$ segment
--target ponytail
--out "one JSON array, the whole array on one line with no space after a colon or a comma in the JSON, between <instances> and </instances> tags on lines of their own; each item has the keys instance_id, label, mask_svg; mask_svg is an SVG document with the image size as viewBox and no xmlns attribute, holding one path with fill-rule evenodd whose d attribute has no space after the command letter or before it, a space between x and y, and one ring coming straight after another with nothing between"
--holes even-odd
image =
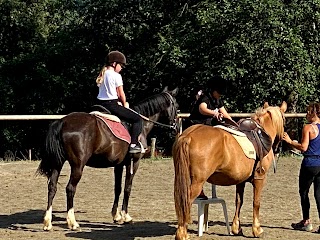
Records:
<instances>
[{"instance_id":1,"label":"ponytail","mask_svg":"<svg viewBox=\"0 0 320 240\"><path fill-rule=\"evenodd\" d=\"M98 87L101 85L104 79L104 74L107 68L104 66L100 72L97 78L96 77L96 82Z\"/></svg>"}]
</instances>

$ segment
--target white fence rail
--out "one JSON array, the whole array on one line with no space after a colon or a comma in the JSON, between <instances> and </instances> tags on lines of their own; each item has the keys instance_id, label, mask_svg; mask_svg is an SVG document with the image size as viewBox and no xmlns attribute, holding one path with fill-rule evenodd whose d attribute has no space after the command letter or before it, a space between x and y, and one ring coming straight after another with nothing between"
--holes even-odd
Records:
<instances>
[{"instance_id":1,"label":"white fence rail","mask_svg":"<svg viewBox=\"0 0 320 240\"><path fill-rule=\"evenodd\" d=\"M0 120L52 120L59 119L65 116L66 115L0 115Z\"/></svg>"},{"instance_id":2,"label":"white fence rail","mask_svg":"<svg viewBox=\"0 0 320 240\"><path fill-rule=\"evenodd\" d=\"M0 115L0 120L54 120L59 119L65 116L66 115ZM189 117L190 113L179 113L177 117L178 122L177 120L179 131L178 131L181 135L182 131L182 119L185 118ZM249 117L254 113L230 113L230 116L234 118L242 118ZM286 118L291 117L305 117L307 113L286 113L285 116Z\"/></svg>"},{"instance_id":3,"label":"white fence rail","mask_svg":"<svg viewBox=\"0 0 320 240\"><path fill-rule=\"evenodd\" d=\"M65 116L66 115L0 115L0 120L52 120L59 119ZM229 113L231 117L241 117L239 118L245 117L249 117L254 113ZM306 115L306 113L287 113L286 112L285 117L305 117ZM177 117L180 119L188 117L191 114L187 113L179 113Z\"/></svg>"},{"instance_id":4,"label":"white fence rail","mask_svg":"<svg viewBox=\"0 0 320 240\"><path fill-rule=\"evenodd\" d=\"M63 117L67 115L0 115L0 121L3 120L54 120L63 118ZM177 121L180 135L182 132L182 119L185 118L189 117L190 113L179 113L177 117ZM242 118L249 117L253 114L251 113L229 113L231 117L236 118ZM285 117L305 117L307 113L287 113L286 112ZM29 158L31 161L31 149L29 149ZM153 156L154 154L154 149L153 151ZM155 143L155 138L154 141ZM154 145L153 148L155 147Z\"/></svg>"}]
</instances>

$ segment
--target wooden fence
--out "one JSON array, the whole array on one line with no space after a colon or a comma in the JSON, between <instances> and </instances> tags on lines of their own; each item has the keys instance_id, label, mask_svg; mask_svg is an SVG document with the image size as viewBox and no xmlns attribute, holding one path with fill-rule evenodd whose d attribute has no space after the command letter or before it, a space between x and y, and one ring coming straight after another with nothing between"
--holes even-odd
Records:
<instances>
[{"instance_id":1,"label":"wooden fence","mask_svg":"<svg viewBox=\"0 0 320 240\"><path fill-rule=\"evenodd\" d=\"M59 119L65 116L66 115L0 115L0 120L52 120ZM190 113L179 113L177 116L177 122L179 130L179 133L183 132L182 131L182 119L185 118L189 117ZM231 117L236 118L244 118L249 117L254 113L229 113ZM285 116L286 118L290 117L305 117L307 113L286 113Z\"/></svg>"},{"instance_id":2,"label":"wooden fence","mask_svg":"<svg viewBox=\"0 0 320 240\"><path fill-rule=\"evenodd\" d=\"M0 115L0 120L52 120L59 119L65 116L66 115ZM254 113L229 113L231 117L242 118L249 117ZM286 119L288 117L305 117L306 115L306 113L286 113L285 115ZM187 113L179 113L177 117L179 119L185 118L189 116L191 114Z\"/></svg>"}]
</instances>

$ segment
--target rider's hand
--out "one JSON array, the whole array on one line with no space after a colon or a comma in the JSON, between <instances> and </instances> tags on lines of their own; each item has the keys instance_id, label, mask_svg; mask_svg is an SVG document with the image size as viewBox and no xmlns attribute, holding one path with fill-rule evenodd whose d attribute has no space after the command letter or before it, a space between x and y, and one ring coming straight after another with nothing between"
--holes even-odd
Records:
<instances>
[{"instance_id":1,"label":"rider's hand","mask_svg":"<svg viewBox=\"0 0 320 240\"><path fill-rule=\"evenodd\" d=\"M218 111L214 110L214 116L218 121L222 121L223 115L223 114Z\"/></svg>"},{"instance_id":2,"label":"rider's hand","mask_svg":"<svg viewBox=\"0 0 320 240\"><path fill-rule=\"evenodd\" d=\"M124 107L127 108L129 108L129 103L127 102L126 101Z\"/></svg>"},{"instance_id":3,"label":"rider's hand","mask_svg":"<svg viewBox=\"0 0 320 240\"><path fill-rule=\"evenodd\" d=\"M222 120L224 116L222 113L218 113L217 119L220 121L222 121Z\"/></svg>"}]
</instances>

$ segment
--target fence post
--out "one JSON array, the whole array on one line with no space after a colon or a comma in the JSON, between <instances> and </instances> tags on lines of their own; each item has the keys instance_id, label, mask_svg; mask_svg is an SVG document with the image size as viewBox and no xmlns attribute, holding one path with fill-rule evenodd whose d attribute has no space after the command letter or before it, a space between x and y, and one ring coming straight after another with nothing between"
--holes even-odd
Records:
<instances>
[{"instance_id":1,"label":"fence post","mask_svg":"<svg viewBox=\"0 0 320 240\"><path fill-rule=\"evenodd\" d=\"M151 153L150 157L153 158L155 157L155 152L156 138L151 138L151 150L150 148Z\"/></svg>"}]
</instances>

